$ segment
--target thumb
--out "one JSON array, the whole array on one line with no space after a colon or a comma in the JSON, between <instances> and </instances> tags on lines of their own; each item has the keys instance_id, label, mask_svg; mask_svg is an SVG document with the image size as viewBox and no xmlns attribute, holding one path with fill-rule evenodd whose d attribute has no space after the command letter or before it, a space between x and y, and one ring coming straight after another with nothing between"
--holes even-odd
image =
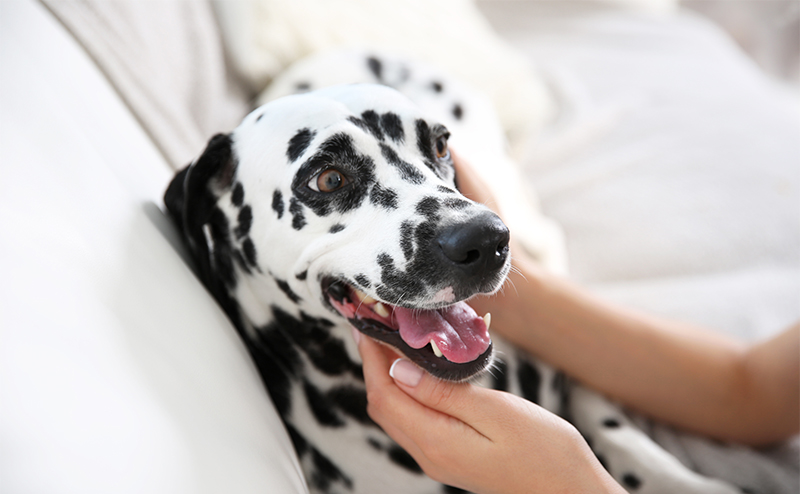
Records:
<instances>
[{"instance_id":1,"label":"thumb","mask_svg":"<svg viewBox=\"0 0 800 494\"><path fill-rule=\"evenodd\" d=\"M401 358L394 361L390 369L389 373L399 388L405 392L421 404L472 425L477 426L482 422L487 419L485 407L487 400L492 401L488 395L494 392L468 383L445 381L432 376L407 359Z\"/></svg>"}]
</instances>

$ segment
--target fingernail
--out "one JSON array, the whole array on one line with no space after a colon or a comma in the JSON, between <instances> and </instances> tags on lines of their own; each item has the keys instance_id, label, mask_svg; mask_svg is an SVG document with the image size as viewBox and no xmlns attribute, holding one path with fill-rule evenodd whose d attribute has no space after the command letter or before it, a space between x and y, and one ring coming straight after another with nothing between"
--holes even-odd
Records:
<instances>
[{"instance_id":1,"label":"fingernail","mask_svg":"<svg viewBox=\"0 0 800 494\"><path fill-rule=\"evenodd\" d=\"M359 342L360 344L361 334L357 329L353 328L352 329L352 336L358 346Z\"/></svg>"},{"instance_id":2,"label":"fingernail","mask_svg":"<svg viewBox=\"0 0 800 494\"><path fill-rule=\"evenodd\" d=\"M398 382L410 387L414 387L418 385L423 375L423 371L409 360L400 358L394 361L390 369L389 373L392 378Z\"/></svg>"}]
</instances>

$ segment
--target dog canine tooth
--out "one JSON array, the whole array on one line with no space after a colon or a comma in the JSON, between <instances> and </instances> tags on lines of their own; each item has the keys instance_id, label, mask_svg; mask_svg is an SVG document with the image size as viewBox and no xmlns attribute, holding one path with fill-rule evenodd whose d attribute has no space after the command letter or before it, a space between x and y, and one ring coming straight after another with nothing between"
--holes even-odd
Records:
<instances>
[{"instance_id":1,"label":"dog canine tooth","mask_svg":"<svg viewBox=\"0 0 800 494\"><path fill-rule=\"evenodd\" d=\"M443 354L436 344L432 339L430 342L430 344L434 353L437 357L441 357L444 355Z\"/></svg>"},{"instance_id":2,"label":"dog canine tooth","mask_svg":"<svg viewBox=\"0 0 800 494\"><path fill-rule=\"evenodd\" d=\"M372 308L375 313L382 317L389 317L389 313L385 306L381 303L377 302Z\"/></svg>"},{"instance_id":3,"label":"dog canine tooth","mask_svg":"<svg viewBox=\"0 0 800 494\"><path fill-rule=\"evenodd\" d=\"M486 326L486 330L488 331L490 327L491 319L491 314L487 312L483 318Z\"/></svg>"},{"instance_id":4,"label":"dog canine tooth","mask_svg":"<svg viewBox=\"0 0 800 494\"><path fill-rule=\"evenodd\" d=\"M361 303L365 304L370 305L376 302L377 300L371 297L360 290L354 288L355 295L356 295Z\"/></svg>"}]
</instances>

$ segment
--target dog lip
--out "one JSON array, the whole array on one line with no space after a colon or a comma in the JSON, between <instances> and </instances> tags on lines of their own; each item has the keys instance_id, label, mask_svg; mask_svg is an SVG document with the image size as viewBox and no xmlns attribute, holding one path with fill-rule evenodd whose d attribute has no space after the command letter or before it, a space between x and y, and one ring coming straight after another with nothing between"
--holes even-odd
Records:
<instances>
[{"instance_id":1,"label":"dog lip","mask_svg":"<svg viewBox=\"0 0 800 494\"><path fill-rule=\"evenodd\" d=\"M429 345L419 349L412 348L401 338L398 331L391 329L380 323L367 319L352 318L347 320L362 333L366 335L391 346L400 352L413 362L435 377L445 380L454 381L464 381L472 378L481 373L491 365L493 352L493 343L490 342L486 350L473 361L465 363L455 363L443 358L437 357Z\"/></svg>"},{"instance_id":2,"label":"dog lip","mask_svg":"<svg viewBox=\"0 0 800 494\"><path fill-rule=\"evenodd\" d=\"M342 280L335 278L327 278L322 281L322 287L326 303L330 305L331 309L349 321L351 325L364 334L393 347L435 377L453 381L463 381L471 378L488 368L492 362L493 346L490 340L479 355L466 362L454 362L436 355L430 344L425 344L420 348L414 348L401 336L400 327L394 323L394 311L398 308L385 303L390 312L385 316L377 313L367 304L359 303L357 290ZM376 301L375 305L381 303Z\"/></svg>"}]
</instances>

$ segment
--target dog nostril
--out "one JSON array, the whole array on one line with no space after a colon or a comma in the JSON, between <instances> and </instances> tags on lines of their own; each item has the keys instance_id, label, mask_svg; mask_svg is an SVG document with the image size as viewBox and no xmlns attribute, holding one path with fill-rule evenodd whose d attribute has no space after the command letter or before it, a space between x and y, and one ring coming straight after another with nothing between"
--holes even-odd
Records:
<instances>
[{"instance_id":1,"label":"dog nostril","mask_svg":"<svg viewBox=\"0 0 800 494\"><path fill-rule=\"evenodd\" d=\"M461 262L464 264L470 264L477 261L480 257L480 252L477 250L471 250L466 253L466 255L465 259Z\"/></svg>"},{"instance_id":2,"label":"dog nostril","mask_svg":"<svg viewBox=\"0 0 800 494\"><path fill-rule=\"evenodd\" d=\"M507 240L502 240L498 245L495 254L498 257L505 257L509 252L509 241Z\"/></svg>"},{"instance_id":3,"label":"dog nostril","mask_svg":"<svg viewBox=\"0 0 800 494\"><path fill-rule=\"evenodd\" d=\"M446 258L460 269L466 270L471 273L477 273L487 270L491 271L500 267L508 256L509 242L508 230L499 218L490 212L472 218L465 222L452 224L443 228L436 236L436 242Z\"/></svg>"}]
</instances>

